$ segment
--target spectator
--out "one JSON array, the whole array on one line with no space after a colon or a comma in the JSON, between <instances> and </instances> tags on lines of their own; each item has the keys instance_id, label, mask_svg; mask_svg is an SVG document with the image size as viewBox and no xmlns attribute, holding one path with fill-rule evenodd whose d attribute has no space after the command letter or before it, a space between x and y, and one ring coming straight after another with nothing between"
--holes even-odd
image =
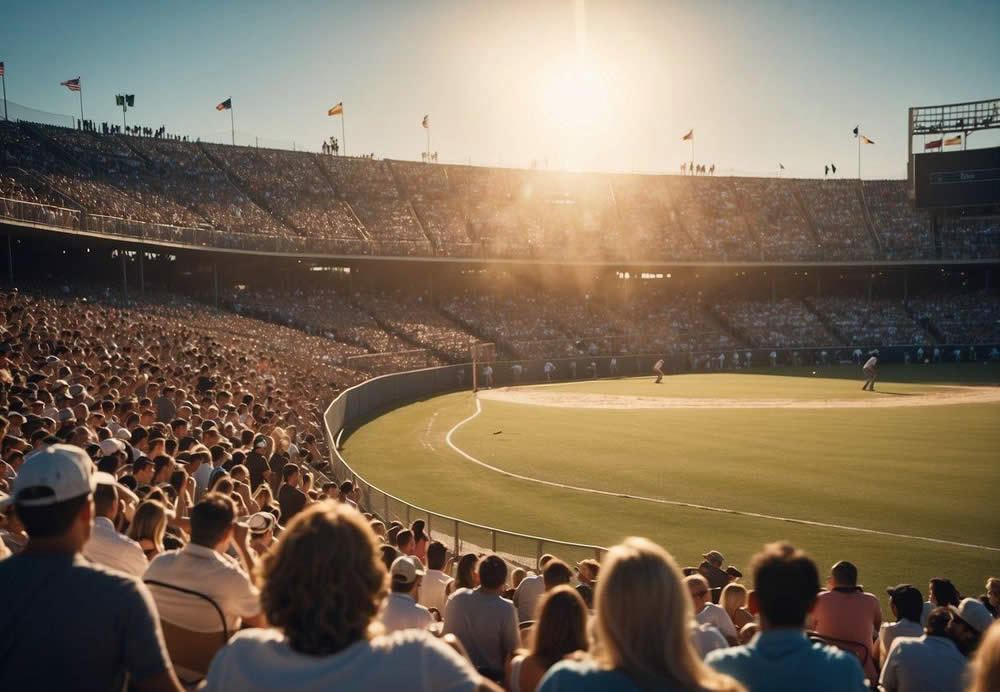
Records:
<instances>
[{"instance_id":1,"label":"spectator","mask_svg":"<svg viewBox=\"0 0 1000 692\"><path fill-rule=\"evenodd\" d=\"M512 692L534 692L547 670L568 655L578 651L586 651L589 647L587 635L587 608L581 596L573 589L567 586L557 586L545 594L539 603L537 620L533 628L530 647L519 651L508 663L506 673L506 689Z\"/></svg>"},{"instance_id":2,"label":"spectator","mask_svg":"<svg viewBox=\"0 0 1000 692\"><path fill-rule=\"evenodd\" d=\"M255 513L249 517L247 523L250 536L250 546L258 556L262 556L270 550L276 541L274 533L277 521L274 515L265 511Z\"/></svg>"},{"instance_id":3,"label":"spectator","mask_svg":"<svg viewBox=\"0 0 1000 692\"><path fill-rule=\"evenodd\" d=\"M96 473L88 456L78 447L55 444L26 455L5 504L13 503L30 539L21 553L0 561L0 581L11 600L0 612L0 629L4 634L3 656L5 664L0 666L0 690L75 689L82 685L97 689L123 689L127 675L138 690L181 690L166 651L155 605L146 587L133 577L90 564L79 553L90 538L93 522L92 496L98 483L115 484L114 478ZM53 665L50 653L59 651L58 665ZM81 641L99 642L100 646L81 646Z\"/></svg>"},{"instance_id":4,"label":"spectator","mask_svg":"<svg viewBox=\"0 0 1000 692\"><path fill-rule=\"evenodd\" d=\"M879 679L872 654L874 637L881 625L881 614L879 601L873 594L865 592L857 582L858 575L857 568L849 561L841 561L832 566L827 582L827 589L818 596L810 618L813 628L819 635L851 643L866 649L864 670L873 684Z\"/></svg>"},{"instance_id":5,"label":"spectator","mask_svg":"<svg viewBox=\"0 0 1000 692\"><path fill-rule=\"evenodd\" d=\"M532 619L538 602L545 590L542 574L537 575L529 573L516 588L514 595L513 602L517 608L519 621L524 622ZM542 571L555 556L548 554L543 554L539 561L539 567Z\"/></svg>"},{"instance_id":6,"label":"spectator","mask_svg":"<svg viewBox=\"0 0 1000 692\"><path fill-rule=\"evenodd\" d=\"M479 560L477 555L473 553L465 553L459 560L456 566L456 576L454 580L448 583L445 589L446 597L458 590L463 588L470 589L475 589L479 584L476 568Z\"/></svg>"},{"instance_id":7,"label":"spectator","mask_svg":"<svg viewBox=\"0 0 1000 692\"><path fill-rule=\"evenodd\" d=\"M980 601L984 604L991 613L995 619L1000 617L1000 578L994 577L989 577L985 584L985 593L980 597Z\"/></svg>"},{"instance_id":8,"label":"spectator","mask_svg":"<svg viewBox=\"0 0 1000 692\"><path fill-rule=\"evenodd\" d=\"M261 599L266 617L275 629L249 629L238 633L216 654L206 679L206 691L243 690L249 692L289 688L365 690L498 690L492 684L482 681L465 659L427 633L416 631L398 632L387 636L375 635L372 627L386 593L386 573L377 555L378 544L367 522L358 512L342 504L316 503L303 510L288 526L281 543L264 557L259 568Z\"/></svg>"},{"instance_id":9,"label":"spectator","mask_svg":"<svg viewBox=\"0 0 1000 692\"><path fill-rule=\"evenodd\" d=\"M426 553L429 541L429 538L425 532L426 523L423 519L419 519L413 522L410 529L413 535L414 541L413 553L422 563L426 564L427 560Z\"/></svg>"},{"instance_id":10,"label":"spectator","mask_svg":"<svg viewBox=\"0 0 1000 692\"><path fill-rule=\"evenodd\" d=\"M432 541L427 548L427 571L423 578L422 587L419 594L418 602L425 607L436 609L439 613L444 611L446 597L445 593L447 588L453 579L445 573L448 556L448 551L444 544L439 541Z\"/></svg>"},{"instance_id":11,"label":"spectator","mask_svg":"<svg viewBox=\"0 0 1000 692\"><path fill-rule=\"evenodd\" d=\"M564 690L613 690L668 689L733 691L744 689L729 677L716 673L702 663L690 642L689 628L693 613L690 599L675 561L665 550L645 539L631 538L611 549L606 556L595 594L596 612L593 629L598 645L589 657L581 661L565 660L552 667L542 680L538 689L542 692L560 692Z\"/></svg>"},{"instance_id":12,"label":"spectator","mask_svg":"<svg viewBox=\"0 0 1000 692\"><path fill-rule=\"evenodd\" d=\"M414 534L408 529L401 529L396 535L395 544L397 549L404 555L414 555Z\"/></svg>"},{"instance_id":13,"label":"spectator","mask_svg":"<svg viewBox=\"0 0 1000 692\"><path fill-rule=\"evenodd\" d=\"M730 646L738 643L738 634L734 624L724 608L708 601L709 591L708 582L701 574L685 577L684 580L692 600L694 611L694 619L698 625L710 625L719 631ZM708 652L703 650L703 654Z\"/></svg>"},{"instance_id":14,"label":"spectator","mask_svg":"<svg viewBox=\"0 0 1000 692\"><path fill-rule=\"evenodd\" d=\"M569 585L572 579L572 572L566 563L557 559L552 559L545 567L542 574L543 582L545 591L549 591L560 585Z\"/></svg>"},{"instance_id":15,"label":"spectator","mask_svg":"<svg viewBox=\"0 0 1000 692\"><path fill-rule=\"evenodd\" d=\"M1000 624L994 623L986 632L971 665L971 680L967 692L990 692L1000 689Z\"/></svg>"},{"instance_id":16,"label":"spectator","mask_svg":"<svg viewBox=\"0 0 1000 692\"><path fill-rule=\"evenodd\" d=\"M299 512L304 508L308 501L306 494L298 487L302 478L301 470L297 465L289 463L282 467L281 473L282 483L278 491L278 501L283 521L287 524Z\"/></svg>"},{"instance_id":17,"label":"spectator","mask_svg":"<svg viewBox=\"0 0 1000 692\"><path fill-rule=\"evenodd\" d=\"M190 514L191 540L182 550L166 552L155 557L146 572L145 579L158 581L201 593L213 599L224 614L228 631L233 632L239 628L242 621L251 626L261 626L265 624L257 589L249 579L255 562L249 551L247 527L235 524L235 505L230 497L216 493L208 493L192 509ZM183 594L172 590L153 587L154 596L162 619L185 629L204 632L213 632L219 629L218 615L215 611ZM243 558L243 567L226 553L231 544Z\"/></svg>"},{"instance_id":18,"label":"spectator","mask_svg":"<svg viewBox=\"0 0 1000 692\"><path fill-rule=\"evenodd\" d=\"M925 624L926 618L934 608L941 607L958 606L961 599L960 595L957 589L949 579L943 578L932 578L929 583L929 592L928 601L923 604L921 623Z\"/></svg>"},{"instance_id":19,"label":"spectator","mask_svg":"<svg viewBox=\"0 0 1000 692\"><path fill-rule=\"evenodd\" d=\"M137 507L131 524L128 531L128 537L139 545L147 562L146 569L148 569L148 562L165 551L164 540L168 521L167 510L163 503L156 500L145 500Z\"/></svg>"},{"instance_id":20,"label":"spectator","mask_svg":"<svg viewBox=\"0 0 1000 692\"><path fill-rule=\"evenodd\" d=\"M952 616L948 629L948 634L966 657L971 657L978 647L982 636L993 622L992 616L982 603L972 598L964 598L958 606L949 606Z\"/></svg>"},{"instance_id":21,"label":"spectator","mask_svg":"<svg viewBox=\"0 0 1000 692\"><path fill-rule=\"evenodd\" d=\"M901 584L895 587L887 589L890 600L891 613L898 619L893 623L883 623L874 646L874 653L877 663L883 662L891 647L892 641L898 637L920 637L923 633L923 627L919 624L922 613L923 598L918 589L908 584Z\"/></svg>"},{"instance_id":22,"label":"spectator","mask_svg":"<svg viewBox=\"0 0 1000 692\"><path fill-rule=\"evenodd\" d=\"M354 485L352 481L348 480L342 482L339 488L339 493L338 500L343 503L350 505L353 509L358 509L358 506L352 497L354 493Z\"/></svg>"},{"instance_id":23,"label":"spectator","mask_svg":"<svg viewBox=\"0 0 1000 692\"><path fill-rule=\"evenodd\" d=\"M816 603L819 581L816 565L806 554L787 543L771 543L751 561L755 587L754 596L760 610L759 619L760 632L747 645L711 652L705 661L715 669L733 676L755 692L801 689L816 692L835 692L862 691L867 689L864 673L855 656L841 650L809 641L804 631L806 616Z\"/></svg>"},{"instance_id":24,"label":"spectator","mask_svg":"<svg viewBox=\"0 0 1000 692\"><path fill-rule=\"evenodd\" d=\"M123 504L119 499L116 483L99 483L94 493L94 504L95 516L93 530L89 540L84 546L82 553L90 561L125 573L140 579L149 565L140 545L134 540L121 534L115 526L123 510Z\"/></svg>"},{"instance_id":25,"label":"spectator","mask_svg":"<svg viewBox=\"0 0 1000 692\"><path fill-rule=\"evenodd\" d=\"M728 575L722 567L725 561L723 555L717 551L713 550L702 556L704 559L698 569L699 573L706 579L711 590L710 599L712 603L718 604L721 593L721 589L727 585L730 580Z\"/></svg>"},{"instance_id":26,"label":"spectator","mask_svg":"<svg viewBox=\"0 0 1000 692\"><path fill-rule=\"evenodd\" d=\"M501 596L507 576L507 565L498 555L488 555L478 563L479 586L474 589L461 588L450 596L445 606L443 632L454 634L468 651L471 660L481 674L494 681L502 681L506 664L509 657L520 644L517 613L512 603Z\"/></svg>"},{"instance_id":27,"label":"spectator","mask_svg":"<svg viewBox=\"0 0 1000 692\"><path fill-rule=\"evenodd\" d=\"M923 635L918 637L898 637L889 650L880 675L879 688L885 692L905 692L909 690L936 690L961 692L968 665L968 661L947 633L952 614L947 608L940 607L934 609L928 616Z\"/></svg>"},{"instance_id":28,"label":"spectator","mask_svg":"<svg viewBox=\"0 0 1000 692\"><path fill-rule=\"evenodd\" d=\"M244 464L250 472L251 484L252 489L256 491L260 485L270 478L271 473L265 453L270 443L269 438L264 435L257 435L253 440L252 452L245 459Z\"/></svg>"},{"instance_id":29,"label":"spectator","mask_svg":"<svg viewBox=\"0 0 1000 692\"><path fill-rule=\"evenodd\" d=\"M749 597L748 590L741 584L734 581L725 587L720 598L720 604L730 618L737 631L741 631L746 625L756 621L753 615L747 608Z\"/></svg>"},{"instance_id":30,"label":"spectator","mask_svg":"<svg viewBox=\"0 0 1000 692\"><path fill-rule=\"evenodd\" d=\"M426 629L434 620L429 610L417 602L422 579L426 573L420 561L414 556L401 555L393 561L390 571L390 592L380 618L386 633L409 629Z\"/></svg>"},{"instance_id":31,"label":"spectator","mask_svg":"<svg viewBox=\"0 0 1000 692\"><path fill-rule=\"evenodd\" d=\"M583 599L588 609L593 608L593 595L600 569L600 565L597 560L591 559L586 559L579 562L576 567L577 577L579 583L576 589Z\"/></svg>"}]
</instances>

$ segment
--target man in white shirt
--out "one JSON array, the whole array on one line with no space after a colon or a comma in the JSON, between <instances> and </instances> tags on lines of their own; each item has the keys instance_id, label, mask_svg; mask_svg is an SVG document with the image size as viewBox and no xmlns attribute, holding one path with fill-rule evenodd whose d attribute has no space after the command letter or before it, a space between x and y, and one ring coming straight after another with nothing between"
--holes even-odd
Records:
<instances>
[{"instance_id":1,"label":"man in white shirt","mask_svg":"<svg viewBox=\"0 0 1000 692\"><path fill-rule=\"evenodd\" d=\"M447 549L444 544L439 541L433 541L428 546L426 555L428 567L422 581L417 602L426 607L437 609L438 613L443 613L446 601L445 592L447 585L454 580L444 572L447 559Z\"/></svg>"},{"instance_id":2,"label":"man in white shirt","mask_svg":"<svg viewBox=\"0 0 1000 692\"><path fill-rule=\"evenodd\" d=\"M662 370L664 363L663 359L658 359L652 368L657 377L656 378L655 383L657 384L661 383L663 378L664 374Z\"/></svg>"},{"instance_id":3,"label":"man in white shirt","mask_svg":"<svg viewBox=\"0 0 1000 692\"><path fill-rule=\"evenodd\" d=\"M265 626L257 589L248 576L252 573L255 560L250 552L247 527L234 525L235 507L230 497L215 493L208 493L190 510L191 542L181 550L164 552L152 560L144 577L147 582L157 581L195 591L213 599L223 612L230 634L238 629L242 621L251 626ZM215 632L221 629L217 611L198 599L173 590L149 584L161 618L165 621L194 631ZM243 559L243 568L225 552L232 543Z\"/></svg>"},{"instance_id":4,"label":"man in white shirt","mask_svg":"<svg viewBox=\"0 0 1000 692\"><path fill-rule=\"evenodd\" d=\"M95 516L94 527L89 539L83 548L82 553L90 561L141 579L148 566L144 552L138 543L117 531L114 522L122 509L122 504L119 499L117 484L99 483L94 494Z\"/></svg>"},{"instance_id":5,"label":"man in white shirt","mask_svg":"<svg viewBox=\"0 0 1000 692\"><path fill-rule=\"evenodd\" d=\"M422 578L426 573L418 558L412 556L404 555L395 559L390 568L391 590L387 597L385 607L380 618L386 634L407 629L425 629L435 621L429 610L416 602Z\"/></svg>"},{"instance_id":6,"label":"man in white shirt","mask_svg":"<svg viewBox=\"0 0 1000 692\"><path fill-rule=\"evenodd\" d=\"M899 637L894 640L890 648L879 678L879 689L885 692L904 692L910 690L953 690L958 692L964 688L964 677L969 661L947 635L947 629L951 616L945 608L937 608L928 617L924 635L917 637Z\"/></svg>"},{"instance_id":7,"label":"man in white shirt","mask_svg":"<svg viewBox=\"0 0 1000 692\"><path fill-rule=\"evenodd\" d=\"M710 593L708 581L699 574L689 576L684 579L692 599L695 614L694 619L697 624L709 624L716 628L730 645L738 645L738 634L732 621L725 609L720 606L710 602Z\"/></svg>"},{"instance_id":8,"label":"man in white shirt","mask_svg":"<svg viewBox=\"0 0 1000 692\"><path fill-rule=\"evenodd\" d=\"M519 622L524 622L534 619L535 609L545 590L542 574L530 574L525 577L518 586L513 595L513 602L517 609ZM555 556L546 553L539 559L539 568L543 571L545 567Z\"/></svg>"},{"instance_id":9,"label":"man in white shirt","mask_svg":"<svg viewBox=\"0 0 1000 692\"><path fill-rule=\"evenodd\" d=\"M870 351L870 356L863 366L863 372L867 378L862 390L873 391L877 373L878 350Z\"/></svg>"},{"instance_id":10,"label":"man in white shirt","mask_svg":"<svg viewBox=\"0 0 1000 692\"><path fill-rule=\"evenodd\" d=\"M923 597L919 590L910 584L901 584L895 587L887 589L892 613L897 618L897 622L888 622L882 623L873 651L873 655L878 663L884 661L894 640L899 637L920 637L925 631L920 623L923 609Z\"/></svg>"}]
</instances>

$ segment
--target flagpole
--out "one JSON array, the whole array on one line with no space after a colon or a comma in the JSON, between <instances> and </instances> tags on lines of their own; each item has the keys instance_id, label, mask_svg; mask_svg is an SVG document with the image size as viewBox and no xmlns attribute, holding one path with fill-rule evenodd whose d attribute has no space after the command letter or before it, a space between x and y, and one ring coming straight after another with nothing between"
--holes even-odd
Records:
<instances>
[{"instance_id":1,"label":"flagpole","mask_svg":"<svg viewBox=\"0 0 1000 692\"><path fill-rule=\"evenodd\" d=\"M859 182L861 179L861 141L862 137L860 127L859 125L858 132L858 138L857 136L858 144L858 176Z\"/></svg>"},{"instance_id":2,"label":"flagpole","mask_svg":"<svg viewBox=\"0 0 1000 692\"><path fill-rule=\"evenodd\" d=\"M230 108L229 108L231 115L231 127L232 145L235 146L235 139L234 116L234 110L231 103L231 96L230 98Z\"/></svg>"},{"instance_id":3,"label":"flagpole","mask_svg":"<svg viewBox=\"0 0 1000 692\"><path fill-rule=\"evenodd\" d=\"M2 80L3 90L4 112L4 120L7 121L9 120L7 110L7 102L5 84L5 69L4 72L0 77L0 80Z\"/></svg>"},{"instance_id":4,"label":"flagpole","mask_svg":"<svg viewBox=\"0 0 1000 692\"><path fill-rule=\"evenodd\" d=\"M341 106L342 128L342 139L344 156L347 156L346 140L345 119L343 110L343 106Z\"/></svg>"},{"instance_id":5,"label":"flagpole","mask_svg":"<svg viewBox=\"0 0 1000 692\"><path fill-rule=\"evenodd\" d=\"M81 119L81 129L85 128L84 127L84 115L83 111L82 90L82 80L78 76L79 94L80 105Z\"/></svg>"},{"instance_id":6,"label":"flagpole","mask_svg":"<svg viewBox=\"0 0 1000 692\"><path fill-rule=\"evenodd\" d=\"M429 120L426 129L427 130L426 135L426 143L427 141L426 150L427 157L428 163L430 159L429 142L430 135L430 131Z\"/></svg>"}]
</instances>

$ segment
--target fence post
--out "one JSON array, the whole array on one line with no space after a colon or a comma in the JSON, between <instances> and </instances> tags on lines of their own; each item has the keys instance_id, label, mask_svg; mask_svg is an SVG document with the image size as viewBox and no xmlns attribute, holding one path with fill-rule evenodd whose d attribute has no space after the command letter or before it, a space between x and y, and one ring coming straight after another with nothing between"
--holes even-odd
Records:
<instances>
[{"instance_id":1,"label":"fence post","mask_svg":"<svg viewBox=\"0 0 1000 692\"><path fill-rule=\"evenodd\" d=\"M389 515L389 499L387 494L383 490L384 506L384 512L383 519L387 524L391 522L391 519Z\"/></svg>"},{"instance_id":2,"label":"fence post","mask_svg":"<svg viewBox=\"0 0 1000 692\"><path fill-rule=\"evenodd\" d=\"M543 539L538 539L536 547L536 561L535 565L536 569L538 569L541 557L543 553Z\"/></svg>"},{"instance_id":3,"label":"fence post","mask_svg":"<svg viewBox=\"0 0 1000 692\"><path fill-rule=\"evenodd\" d=\"M497 533L496 529L491 531L492 543L492 552L495 553L497 552Z\"/></svg>"},{"instance_id":4,"label":"fence post","mask_svg":"<svg viewBox=\"0 0 1000 692\"><path fill-rule=\"evenodd\" d=\"M410 513L411 507L409 503L406 503L406 507L405 514L406 519L405 523L407 527L409 527L411 523L410 518Z\"/></svg>"},{"instance_id":5,"label":"fence post","mask_svg":"<svg viewBox=\"0 0 1000 692\"><path fill-rule=\"evenodd\" d=\"M453 556L458 557L460 547L459 534L459 522L456 518L454 521L454 547Z\"/></svg>"}]
</instances>

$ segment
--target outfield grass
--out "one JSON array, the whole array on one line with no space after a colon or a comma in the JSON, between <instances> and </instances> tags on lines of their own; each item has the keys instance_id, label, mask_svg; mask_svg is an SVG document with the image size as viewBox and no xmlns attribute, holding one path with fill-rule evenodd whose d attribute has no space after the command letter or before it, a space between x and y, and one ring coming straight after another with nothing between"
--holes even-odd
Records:
<instances>
[{"instance_id":1,"label":"outfield grass","mask_svg":"<svg viewBox=\"0 0 1000 692\"><path fill-rule=\"evenodd\" d=\"M816 409L608 410L558 409L483 400L483 413L454 434L454 444L485 462L519 474L569 484L781 516L1000 547L1000 519L995 510L1000 477L1000 405L987 404L875 409ZM499 528L560 539L609 545L630 534L646 535L667 547L682 564L696 564L702 551L719 549L731 563L743 566L764 541L789 539L812 552L823 566L844 558L859 563L863 581L874 591L902 581L924 586L931 576L950 576L965 593L980 593L985 576L1000 574L1000 553L975 549L586 494L509 478L471 463L445 445L445 433L476 410L473 395L460 392L392 410L358 429L345 442L344 456L365 479L421 507ZM646 378L551 385L566 391L693 397L823 399L902 395L934 391L936 385L996 381L1000 372L995 366L887 367L879 393L861 393L855 368L787 369L780 371L667 377L659 387Z\"/></svg>"}]
</instances>

